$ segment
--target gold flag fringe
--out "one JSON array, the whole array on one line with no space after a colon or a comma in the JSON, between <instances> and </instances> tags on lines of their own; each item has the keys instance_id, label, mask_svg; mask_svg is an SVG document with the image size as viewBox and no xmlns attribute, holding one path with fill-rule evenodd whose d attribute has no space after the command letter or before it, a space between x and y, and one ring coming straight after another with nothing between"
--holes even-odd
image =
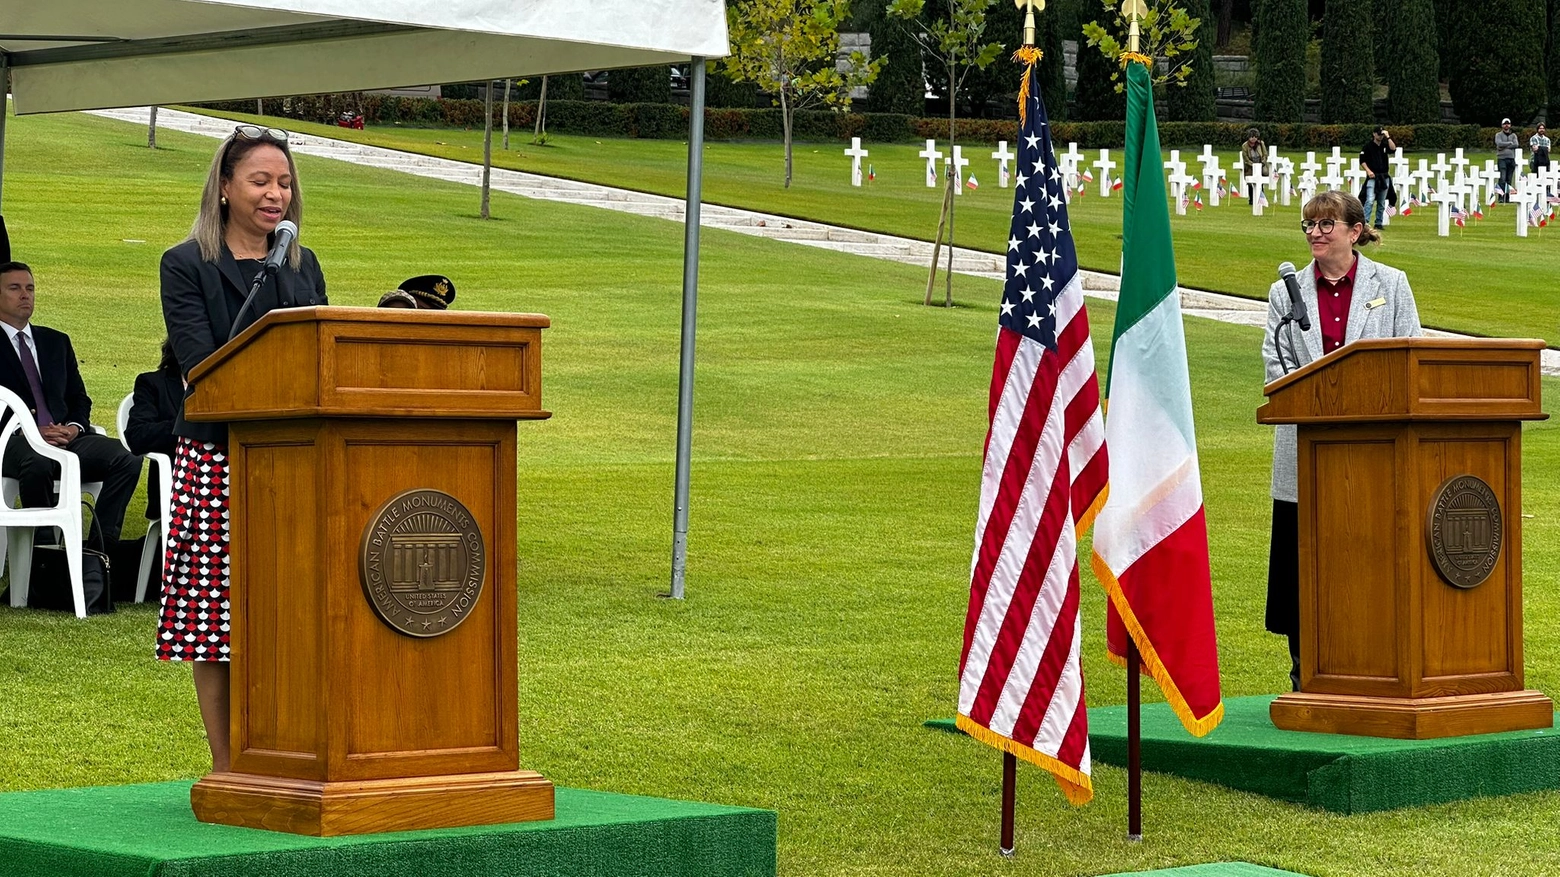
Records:
<instances>
[{"instance_id":1,"label":"gold flag fringe","mask_svg":"<svg viewBox=\"0 0 1560 877\"><path fill-rule=\"evenodd\" d=\"M1029 762L1051 773L1067 800L1074 806L1081 806L1088 803L1093 797L1091 776L1055 758L993 731L961 714L956 716L956 726L975 739Z\"/></svg>"},{"instance_id":2,"label":"gold flag fringe","mask_svg":"<svg viewBox=\"0 0 1560 877\"><path fill-rule=\"evenodd\" d=\"M1012 60L1016 63L1021 64L1024 68L1018 93L1018 106L1021 126L1027 122L1027 101L1030 96L1031 69L1043 58L1043 52L1035 46L1023 46L1013 53Z\"/></svg>"},{"instance_id":3,"label":"gold flag fringe","mask_svg":"<svg viewBox=\"0 0 1560 877\"><path fill-rule=\"evenodd\" d=\"M1188 732L1197 737L1205 736L1223 720L1225 709L1222 700L1205 716L1197 717L1166 667L1126 597L1123 588L1114 573L1098 553L1093 553L1091 564L1097 578L1105 589L1112 604L1116 608L1129 636L1137 643L1141 663L1161 689L1174 713ZM1125 657L1108 650L1107 656L1112 663L1125 667Z\"/></svg>"},{"instance_id":4,"label":"gold flag fringe","mask_svg":"<svg viewBox=\"0 0 1560 877\"><path fill-rule=\"evenodd\" d=\"M1122 53L1119 57L1122 67L1125 68L1129 62L1136 62L1151 70L1153 66L1153 60L1147 55L1140 53L1127 51Z\"/></svg>"}]
</instances>

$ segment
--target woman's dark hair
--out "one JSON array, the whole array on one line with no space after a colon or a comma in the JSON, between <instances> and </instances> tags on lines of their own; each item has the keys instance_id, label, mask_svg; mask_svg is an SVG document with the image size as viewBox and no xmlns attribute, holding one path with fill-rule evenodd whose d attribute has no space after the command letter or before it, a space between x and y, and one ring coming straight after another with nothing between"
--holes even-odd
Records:
<instances>
[{"instance_id":1,"label":"woman's dark hair","mask_svg":"<svg viewBox=\"0 0 1560 877\"><path fill-rule=\"evenodd\" d=\"M165 337L161 347L161 358L158 366L158 370L178 370L178 364L171 341L171 338Z\"/></svg>"}]
</instances>

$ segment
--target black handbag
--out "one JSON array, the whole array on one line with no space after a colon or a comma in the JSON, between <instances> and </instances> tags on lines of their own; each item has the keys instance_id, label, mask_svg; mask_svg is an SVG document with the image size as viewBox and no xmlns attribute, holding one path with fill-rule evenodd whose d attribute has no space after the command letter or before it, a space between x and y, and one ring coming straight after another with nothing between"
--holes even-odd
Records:
<instances>
[{"instance_id":1,"label":"black handbag","mask_svg":"<svg viewBox=\"0 0 1560 877\"><path fill-rule=\"evenodd\" d=\"M43 546L35 545L33 549L28 599L28 608L75 612L66 549L62 546ZM87 615L103 614L114 611L110 582L111 561L104 549L104 540L89 497L83 497L83 514L88 523L82 549L82 584Z\"/></svg>"}]
</instances>

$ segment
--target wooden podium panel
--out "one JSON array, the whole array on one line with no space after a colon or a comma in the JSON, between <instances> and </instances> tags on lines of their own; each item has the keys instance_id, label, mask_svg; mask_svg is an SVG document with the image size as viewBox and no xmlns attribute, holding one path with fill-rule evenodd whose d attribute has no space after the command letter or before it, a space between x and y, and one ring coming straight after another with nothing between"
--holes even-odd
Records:
<instances>
[{"instance_id":1,"label":"wooden podium panel","mask_svg":"<svg viewBox=\"0 0 1560 877\"><path fill-rule=\"evenodd\" d=\"M1554 704L1540 692L1524 690L1521 620L1521 419L1542 419L1537 357L1543 342L1421 338L1358 341L1269 385L1260 423L1297 423L1300 522L1301 691L1275 699L1271 717L1280 728L1407 738L1427 738L1552 726ZM1499 503L1500 544L1487 577L1472 587L1454 587L1434 565L1429 531L1431 511L1443 486L1461 475L1481 479Z\"/></svg>"},{"instance_id":2,"label":"wooden podium panel","mask_svg":"<svg viewBox=\"0 0 1560 877\"><path fill-rule=\"evenodd\" d=\"M540 416L540 317L517 315L395 313L320 308L271 313L191 374L198 386L188 408L208 419L228 419L231 474L232 765L229 772L207 776L192 789L192 805L201 820L319 835L455 826L552 818L553 786L537 773L519 769L515 566L516 418ZM369 596L365 569L377 515L393 501L411 503L409 491L434 491L468 515L482 549L481 592L402 629L393 628ZM446 553L465 551L464 534L405 535L431 586ZM403 519L414 524L423 505ZM447 631L429 630L454 618Z\"/></svg>"}]
</instances>

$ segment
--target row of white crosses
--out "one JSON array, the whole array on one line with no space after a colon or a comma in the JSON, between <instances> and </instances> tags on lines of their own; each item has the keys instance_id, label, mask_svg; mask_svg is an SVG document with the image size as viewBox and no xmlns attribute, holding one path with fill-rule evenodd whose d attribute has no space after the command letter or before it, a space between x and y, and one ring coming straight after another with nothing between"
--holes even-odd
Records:
<instances>
[{"instance_id":1,"label":"row of white crosses","mask_svg":"<svg viewBox=\"0 0 1560 877\"><path fill-rule=\"evenodd\" d=\"M917 154L925 160L925 178L927 187L934 188L938 186L938 166L940 160L946 172L956 178L957 183L962 183L964 176L964 169L971 161L963 156L962 145L953 145L951 156L945 157L945 153L937 149L935 139L927 139L925 143L925 148ZM1001 160L999 175L1004 182L1008 176L1008 160L1015 156L1009 154ZM963 185L955 184L956 194L962 195ZM1006 141L1001 142L1002 151L1006 152ZM992 157L998 157L995 152Z\"/></svg>"}]
</instances>

